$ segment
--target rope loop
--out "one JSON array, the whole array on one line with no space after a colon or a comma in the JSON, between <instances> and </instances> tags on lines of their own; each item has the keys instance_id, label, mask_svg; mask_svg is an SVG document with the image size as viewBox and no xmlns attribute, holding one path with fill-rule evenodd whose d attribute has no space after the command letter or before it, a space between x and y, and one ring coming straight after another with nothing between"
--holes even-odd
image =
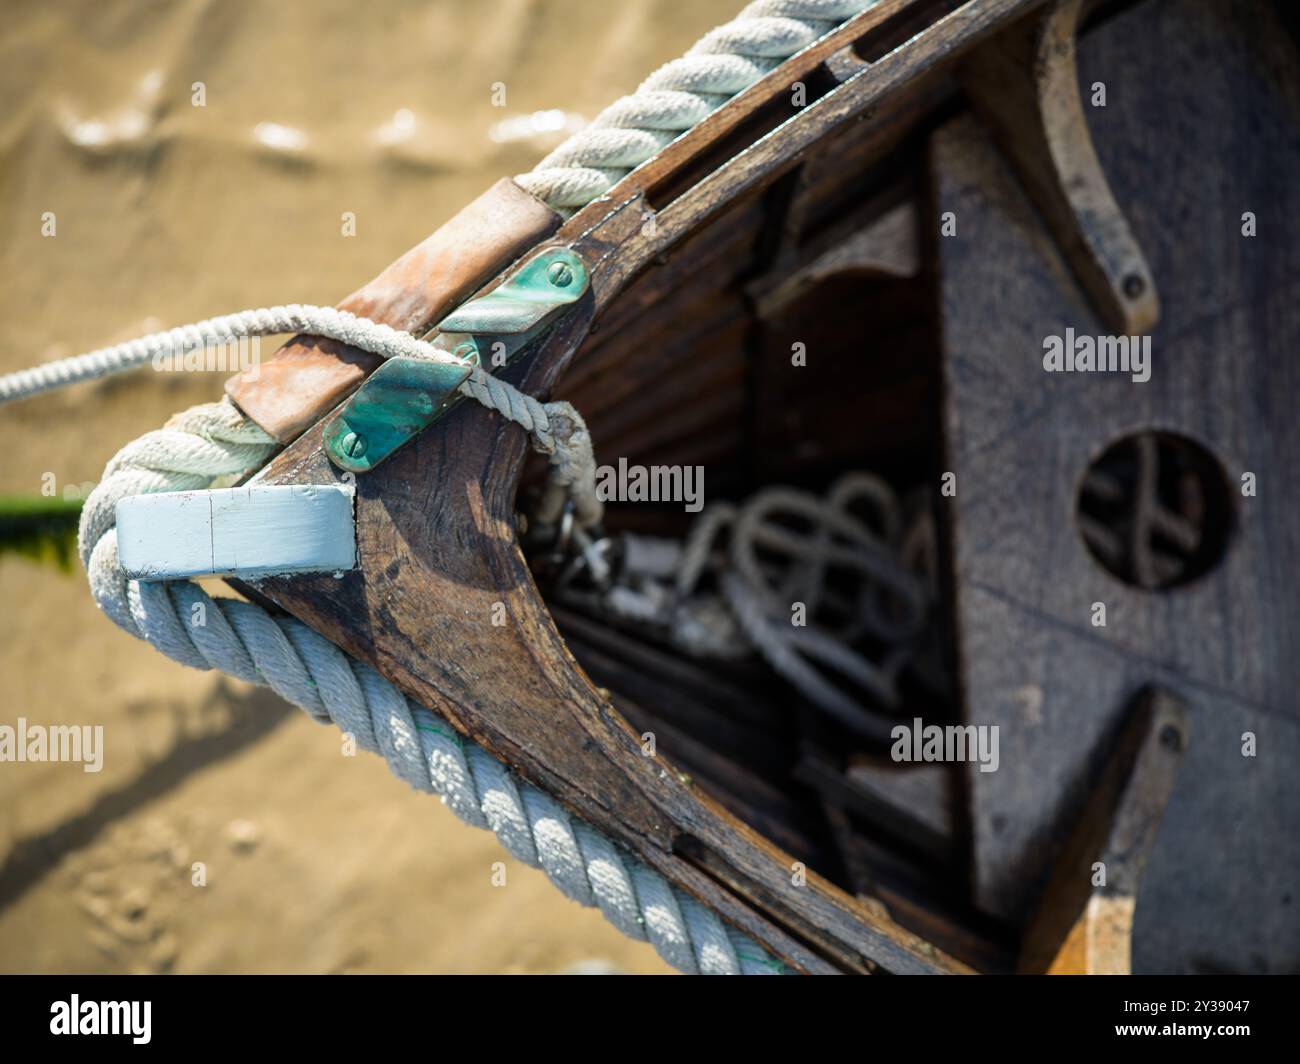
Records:
<instances>
[{"instance_id":1,"label":"rope loop","mask_svg":"<svg viewBox=\"0 0 1300 1064\"><path fill-rule=\"evenodd\" d=\"M368 665L348 657L312 629L248 602L214 598L188 582L144 584L124 579L117 558L115 511L119 499L147 492L204 489L262 466L277 444L226 398L185 411L117 452L82 511L78 546L97 604L116 624L189 667L221 670L247 682L268 685L320 721L332 720L386 760L394 773L419 789L435 792L464 822L492 829L511 854L544 871L568 897L595 906L625 934L650 941L667 962L684 972L770 974L785 970L760 947L522 780L427 709L415 705ZM733 21L704 36L687 54L650 75L635 94L617 102L516 181L564 215L584 206L720 106L844 20L877 0L756 0ZM178 353L243 337L295 334L322 336L387 357L448 357L414 336L336 309L292 304L226 315L0 377L0 404L127 370ZM571 497L578 525L592 526L601 520L590 434L578 413L566 403L543 404L478 369L462 386L463 393L521 425L552 464L545 505L558 513Z\"/></svg>"}]
</instances>

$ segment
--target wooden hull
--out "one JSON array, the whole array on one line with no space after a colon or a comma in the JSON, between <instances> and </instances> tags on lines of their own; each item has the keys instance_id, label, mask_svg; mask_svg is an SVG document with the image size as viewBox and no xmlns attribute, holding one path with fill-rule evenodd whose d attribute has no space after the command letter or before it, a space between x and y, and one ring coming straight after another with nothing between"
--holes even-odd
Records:
<instances>
[{"instance_id":1,"label":"wooden hull","mask_svg":"<svg viewBox=\"0 0 1300 1064\"><path fill-rule=\"evenodd\" d=\"M1300 454L1295 370L1283 367L1300 336L1284 248L1297 248L1294 49L1269 4L1257 4L1212 66L1222 90L1208 104L1201 58L1232 19L1231 4L1150 2L1103 16L1079 44L1083 84L1107 83L1111 102L1088 117L1104 176L1098 201L1133 230L1107 229L1090 248L1060 242L1078 196L1045 201L969 105L993 99L975 55L1042 43L1039 4L1002 0L919 5L888 0L779 69L545 238L579 252L593 271L590 296L507 375L531 394L559 394L585 414L601 462L705 467L709 499L740 498L772 482L821 491L844 469L872 469L930 516L938 603L929 681L909 683L898 719L999 727L1004 748L996 773L968 763L905 767L820 717L756 663L704 667L661 645L542 599L515 537L516 492L529 486L523 434L476 409L459 408L358 484L357 533L363 570L344 579L264 580L255 591L313 625L801 971L1004 971L1036 965L1067 955L1084 971L1128 962L1149 970L1293 968L1300 962L1297 922L1276 901L1300 867L1298 846L1265 812L1300 805L1293 772L1298 617L1293 597L1265 576L1294 542L1297 515L1237 501L1228 553L1187 591L1160 593L1125 586L1092 561L1076 526L1079 480L1111 442L1150 427L1199 439L1235 481L1247 469L1279 485ZM1151 314L1160 293L1152 385L1042 373L1042 340L1067 326L1101 336L1126 314ZM1067 862L1111 852L1133 821L1144 847L1107 886L1044 887ZM262 479L283 484L337 478L321 451L319 423L286 448ZM607 528L680 537L693 518L679 506L612 505ZM1258 918L1250 931L1210 930L1217 903L1177 885L1194 870ZM1114 248L1144 251L1151 275L1126 265L1110 306L1085 275ZM1127 914L1093 952L1061 946L1070 927L1118 910ZM1242 243L1240 214L1268 215L1276 243ZM1159 110L1190 99L1208 111L1196 134ZM1241 734L1266 734L1280 761L1242 761ZM1181 707L1161 717L1133 696L1153 686ZM1186 225L1228 213L1201 245ZM1250 641L1238 654L1206 652L1235 633ZM1237 864L1213 873L1215 846L1230 846ZM1259 816L1249 831L1235 830L1231 809ZM791 107L791 83L807 84L807 106ZM1257 132L1249 152L1232 140L1243 125ZM657 757L642 756L643 733L657 736ZM1066 919L1043 932L1043 907ZM436 320L432 303L410 319Z\"/></svg>"}]
</instances>

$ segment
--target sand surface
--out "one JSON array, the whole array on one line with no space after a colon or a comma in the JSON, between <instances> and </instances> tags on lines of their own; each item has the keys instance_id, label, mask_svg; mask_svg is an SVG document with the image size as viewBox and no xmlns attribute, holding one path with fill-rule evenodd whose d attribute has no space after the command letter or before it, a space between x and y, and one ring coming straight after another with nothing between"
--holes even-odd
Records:
<instances>
[{"instance_id":1,"label":"sand surface","mask_svg":"<svg viewBox=\"0 0 1300 1064\"><path fill-rule=\"evenodd\" d=\"M0 54L0 372L240 308L295 301L331 304L373 275L499 176L527 170L562 134L528 134L531 114L559 109L543 126L590 116L739 8L739 1L567 0L210 2L26 0L7 4ZM89 774L76 764L0 764L0 970L51 972L552 972L577 969L666 972L650 947L624 939L596 914L564 899L542 875L509 859L490 834L465 827L434 799L407 789L373 756L344 757L339 735L265 692L174 664L119 631L95 610L83 578L6 554L0 560L0 723L104 725L104 769ZM218 397L225 374L140 372L4 408L0 493L37 494L50 475L58 487L89 490L116 449L186 406ZM505 886L492 885L496 861L506 864ZM493 84L505 85L505 107L493 106ZM345 212L355 217L355 235L344 236Z\"/></svg>"}]
</instances>

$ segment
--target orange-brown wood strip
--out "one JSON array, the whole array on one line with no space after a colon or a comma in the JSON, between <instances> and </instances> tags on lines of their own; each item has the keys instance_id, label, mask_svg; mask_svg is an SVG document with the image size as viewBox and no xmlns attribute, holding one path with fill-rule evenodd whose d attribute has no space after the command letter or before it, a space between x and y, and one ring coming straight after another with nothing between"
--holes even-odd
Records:
<instances>
[{"instance_id":1,"label":"orange-brown wood strip","mask_svg":"<svg viewBox=\"0 0 1300 1064\"><path fill-rule=\"evenodd\" d=\"M555 212L509 179L502 179L373 279L337 305L341 309L410 333L424 332L477 289L558 227L561 219ZM378 356L332 341L300 335L287 343L261 369L255 380L241 373L226 383L227 394L246 414L282 443L294 439L354 390L381 361Z\"/></svg>"}]
</instances>

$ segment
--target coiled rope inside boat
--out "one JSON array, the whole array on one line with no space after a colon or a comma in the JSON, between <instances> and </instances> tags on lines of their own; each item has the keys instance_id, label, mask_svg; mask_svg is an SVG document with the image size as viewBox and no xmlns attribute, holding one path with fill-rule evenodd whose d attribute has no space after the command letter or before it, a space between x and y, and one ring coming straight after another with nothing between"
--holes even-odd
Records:
<instances>
[{"instance_id":1,"label":"coiled rope inside boat","mask_svg":"<svg viewBox=\"0 0 1300 1064\"><path fill-rule=\"evenodd\" d=\"M320 721L331 721L355 736L360 746L383 755L394 773L418 789L436 793L464 822L492 829L512 856L543 871L568 898L599 909L623 934L651 942L665 961L683 973L768 974L785 970L767 951L526 782L425 708L414 704L370 666L349 657L313 629L244 601L212 598L191 582L145 583L124 579L118 563L114 511L118 500L137 493L206 489L220 478L239 477L265 464L277 443L226 399L189 409L117 452L83 510L79 545L97 604L116 624L187 666L224 671L249 683L264 684ZM766 73L875 0L758 0L645 81L636 93L614 104L517 182L566 215L603 194L618 180ZM291 306L236 314L0 377L0 403L128 370L148 362L168 337L173 345L239 336L301 333L328 337L388 356L419 341L408 335L330 308ZM523 425L556 462L557 472L580 497L587 479L581 420L566 404L541 404L479 370L461 390ZM550 429L551 416L573 417L559 440ZM200 607L205 625L186 623Z\"/></svg>"}]
</instances>

